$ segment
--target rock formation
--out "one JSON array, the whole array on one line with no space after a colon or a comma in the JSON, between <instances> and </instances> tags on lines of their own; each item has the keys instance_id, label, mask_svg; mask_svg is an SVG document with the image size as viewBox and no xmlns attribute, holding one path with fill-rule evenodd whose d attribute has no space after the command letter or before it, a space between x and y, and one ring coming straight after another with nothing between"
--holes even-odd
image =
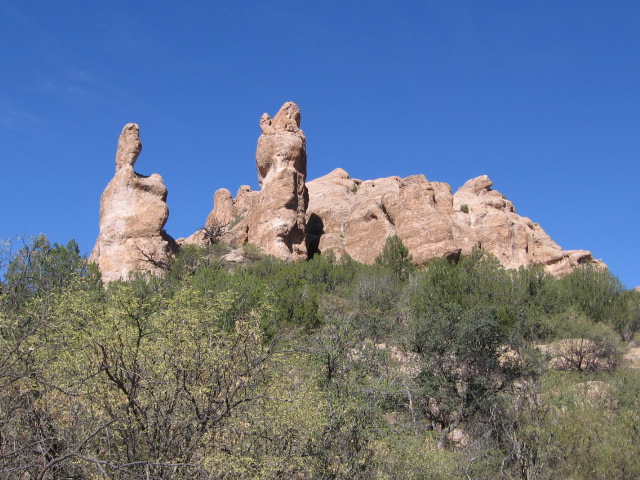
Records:
<instances>
[{"instance_id":1,"label":"rock formation","mask_svg":"<svg viewBox=\"0 0 640 480\"><path fill-rule=\"evenodd\" d=\"M391 177L365 181L351 179L345 170L338 169L325 176L307 183L310 199L307 215L310 230L321 231L316 241L310 243L314 248L311 253L321 252L330 249L339 255L346 253L358 261L371 264L381 252L388 237L397 234L409 249L416 263L423 264L435 258L449 257L470 253L473 245L471 239L465 239L465 230L453 213L453 203L450 187L446 184L428 181L423 175L416 175L405 178Z\"/></svg>"},{"instance_id":2,"label":"rock formation","mask_svg":"<svg viewBox=\"0 0 640 480\"><path fill-rule=\"evenodd\" d=\"M256 166L261 190L255 193L247 186L241 186L234 200L228 189L219 189L214 196L214 209L210 214L205 225L205 229L225 227L223 240L237 246L246 243L253 243L262 248L264 252L285 260L295 260L307 258L305 214L308 202L308 193L305 185L307 160L306 155L306 139L303 131L299 128L301 119L299 107L294 102L286 102L272 120L266 112L260 119L261 134L259 138L256 153ZM198 232L189 238L185 242L190 243L199 241Z\"/></svg>"},{"instance_id":3,"label":"rock formation","mask_svg":"<svg viewBox=\"0 0 640 480\"><path fill-rule=\"evenodd\" d=\"M553 241L539 225L528 218L516 215L514 205L498 192L491 189L494 183L485 175L467 181L454 195L454 210L468 210L468 215L465 220L474 236L474 243L496 256L506 268L517 268L522 265L543 265L552 275L561 276L570 273L581 263L594 263L604 268L604 263L594 259L588 250L573 250L563 251L561 247Z\"/></svg>"},{"instance_id":4,"label":"rock formation","mask_svg":"<svg viewBox=\"0 0 640 480\"><path fill-rule=\"evenodd\" d=\"M177 244L204 244L216 238L237 247L250 243L283 260L304 259L332 249L338 256L346 254L363 263L373 263L382 251L388 237L396 234L408 248L416 264L423 265L436 258L446 257L454 259L478 247L496 256L506 268L515 268L525 265L543 265L550 273L559 276L569 273L580 264L590 262L604 267L585 250L564 251L534 222L517 214L512 203L492 188L493 184L486 175L469 180L453 195L449 184L429 181L424 175L413 175L406 178L392 177L364 181L351 178L345 170L337 169L325 176L306 183L306 138L300 127L300 110L295 103L287 102L272 119L266 112L260 119L261 134L256 149L256 168L261 189L253 192L249 186L241 186L234 198L227 188L215 191L214 206L203 228L186 239L179 239ZM121 134L116 157L116 175L102 195L101 206L100 235L91 257L100 266L105 282L124 277L132 270L161 273L177 245L162 229L167 219L166 190L159 175L143 177L132 170L141 149L137 124L128 124Z\"/></svg>"},{"instance_id":5,"label":"rock formation","mask_svg":"<svg viewBox=\"0 0 640 480\"><path fill-rule=\"evenodd\" d=\"M536 224L516 214L513 204L498 192L491 189L493 182L485 175L468 181L453 196L449 185L439 182L429 182L422 174L405 178L391 177L368 181L354 180L342 169L338 169L325 176L307 183L310 199L307 218L310 254L330 250L340 255L346 253L360 262L371 263L381 252L387 237L397 234L409 249L416 264L421 265L440 257L454 258L460 255L468 255L474 247L480 247L496 256L506 268L516 268L522 265L541 264L552 274L560 276L570 272L580 263L596 262L588 251L564 251Z\"/></svg>"},{"instance_id":6,"label":"rock formation","mask_svg":"<svg viewBox=\"0 0 640 480\"><path fill-rule=\"evenodd\" d=\"M166 202L167 190L160 175L156 174L146 177L135 172L133 167L142 149L138 124L130 123L125 126L119 138L116 156L116 168L115 175L102 194L100 208L100 232L91 256L90 260L98 264L105 284L120 278L126 278L130 272L135 270L154 274L158 274L162 272L175 248L175 241L162 230L168 218L168 208Z\"/></svg>"}]
</instances>

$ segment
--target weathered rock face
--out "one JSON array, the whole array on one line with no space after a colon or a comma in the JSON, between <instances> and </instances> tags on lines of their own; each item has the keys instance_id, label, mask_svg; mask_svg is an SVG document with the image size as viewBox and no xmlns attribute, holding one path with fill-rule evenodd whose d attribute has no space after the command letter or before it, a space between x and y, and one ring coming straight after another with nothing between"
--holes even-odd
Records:
<instances>
[{"instance_id":1,"label":"weathered rock face","mask_svg":"<svg viewBox=\"0 0 640 480\"><path fill-rule=\"evenodd\" d=\"M416 175L405 178L400 184L397 197L387 196L383 202L391 220L396 227L398 235L413 254L415 263L423 264L435 258L444 257L455 257L461 254L470 254L473 246L468 240L466 229L460 223L454 213L452 205L453 201L449 185L441 182L430 182L422 175Z\"/></svg>"},{"instance_id":2,"label":"weathered rock face","mask_svg":"<svg viewBox=\"0 0 640 480\"><path fill-rule=\"evenodd\" d=\"M139 137L139 126L132 123L125 126L119 138L116 160L116 173L101 196L100 219L100 233L91 255L90 260L98 264L105 284L120 278L126 278L130 272L135 270L153 274L160 274L175 249L175 241L162 230L168 218L168 208L166 202L167 190L160 175L154 174L148 177L136 173L133 168L142 147Z\"/></svg>"},{"instance_id":3,"label":"weathered rock face","mask_svg":"<svg viewBox=\"0 0 640 480\"><path fill-rule=\"evenodd\" d=\"M331 249L339 255L346 254L363 263L372 263L381 252L387 237L397 234L409 249L416 263L420 265L436 258L467 255L477 246L495 255L506 268L516 268L522 265L541 264L551 273L560 276L570 272L580 263L596 262L588 251L564 251L536 224L516 214L513 205L500 193L491 189L492 183L486 175L470 180L453 195L448 184L429 181L421 174L405 178L391 177L368 181L352 180L344 170L338 169L325 176L307 183L310 199L307 217L310 254Z\"/></svg>"},{"instance_id":4,"label":"weathered rock face","mask_svg":"<svg viewBox=\"0 0 640 480\"><path fill-rule=\"evenodd\" d=\"M397 234L409 249L416 263L423 264L434 258L458 255L464 242L460 241L462 230L453 217L452 196L448 185L436 182L429 182L422 174L405 178L391 177L365 181L351 180L344 170L338 169L325 176L307 183L310 199L307 215L310 232L316 226L318 240L310 243L312 254L330 249L340 255L346 253L360 262L372 263L381 252L388 237ZM463 250L470 252L473 245L469 244Z\"/></svg>"},{"instance_id":5,"label":"weathered rock face","mask_svg":"<svg viewBox=\"0 0 640 480\"><path fill-rule=\"evenodd\" d=\"M187 238L178 240L179 244L205 244L216 237L236 247L252 242L266 253L285 260L304 259L330 249L338 255L348 254L359 262L372 263L381 254L387 238L396 234L408 248L416 264L422 265L436 258L469 255L476 246L493 254L507 269L525 265L543 265L550 273L559 276L569 273L581 263L593 263L601 267L606 267L586 250L563 251L538 225L516 214L513 204L492 188L492 182L486 175L469 180L453 195L449 184L429 181L424 175L414 175L406 178L392 177L364 181L351 178L345 170L337 169L325 176L306 183L306 137L300 127L300 109L295 103L286 102L273 119L266 112L260 119L261 134L256 149L256 167L261 190L253 192L249 186L241 186L234 198L229 190L221 189L215 192L213 209L206 221L205 227ZM159 175L143 176L134 172L133 166L141 150L138 125L127 124L120 135L116 157L116 173L101 197L100 233L90 259L98 264L106 282L125 277L134 270L155 274L161 274L178 245L162 230L168 217L167 191Z\"/></svg>"},{"instance_id":6,"label":"weathered rock face","mask_svg":"<svg viewBox=\"0 0 640 480\"><path fill-rule=\"evenodd\" d=\"M513 204L497 191L492 190L492 181L485 175L468 181L453 195L449 184L429 181L423 174L405 178L391 177L364 181L351 178L345 170L337 169L325 176L306 183L306 139L300 127L300 110L296 104L287 102L273 119L264 113L260 121L262 133L258 141L256 164L261 190L254 193L248 185L241 187L234 199L227 189L218 190L214 197L214 208L207 220L205 228L213 232L224 226L223 240L237 247L248 242L256 244L267 253L286 260L304 259L330 249L339 255L347 254L358 261L372 264L381 253L388 237L398 235L410 251L416 264L421 265L440 257L454 258L471 253L475 246L494 254L506 268L516 268L522 265L541 264L552 274L560 276L570 272L580 263L591 262L601 265L587 250L564 251L536 224L516 214ZM202 230L187 238L183 243L206 243Z\"/></svg>"},{"instance_id":7,"label":"weathered rock face","mask_svg":"<svg viewBox=\"0 0 640 480\"><path fill-rule=\"evenodd\" d=\"M308 193L305 185L306 173L306 138L300 127L300 111L296 103L286 102L272 120L266 112L260 120L262 133L258 140L256 155L256 164L261 191L253 192L247 185L240 188L234 200L227 189L218 190L214 196L214 208L207 220L205 228L212 228L217 225L225 226L224 240L236 246L246 243L252 243L262 248L264 252L285 260L303 259L307 257L306 236L306 220L305 215L308 202Z\"/></svg>"},{"instance_id":8,"label":"weathered rock face","mask_svg":"<svg viewBox=\"0 0 640 480\"><path fill-rule=\"evenodd\" d=\"M539 225L528 218L516 215L514 205L498 192L491 189L493 182L485 175L467 181L454 195L454 211L468 210L468 216L464 219L468 224L474 237L474 243L496 256L506 268L517 268L522 265L543 265L553 275L560 276L570 273L581 263L594 263L603 268L602 262L595 260L589 251L581 250L563 251L561 247L553 241Z\"/></svg>"}]
</instances>

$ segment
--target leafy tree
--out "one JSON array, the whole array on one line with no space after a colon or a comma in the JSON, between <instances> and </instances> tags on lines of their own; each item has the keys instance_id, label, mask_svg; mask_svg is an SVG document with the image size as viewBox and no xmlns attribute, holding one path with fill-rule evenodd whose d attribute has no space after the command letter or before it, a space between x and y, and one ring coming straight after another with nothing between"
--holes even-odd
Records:
<instances>
[{"instance_id":1,"label":"leafy tree","mask_svg":"<svg viewBox=\"0 0 640 480\"><path fill-rule=\"evenodd\" d=\"M560 290L564 304L576 307L595 322L606 322L616 327L621 334L624 329L625 311L625 304L624 287L621 282L606 269L603 270L587 265L573 271L559 281Z\"/></svg>"},{"instance_id":2,"label":"leafy tree","mask_svg":"<svg viewBox=\"0 0 640 480\"><path fill-rule=\"evenodd\" d=\"M351 296L354 321L354 326L359 329L362 335L375 341L380 342L387 341L396 337L403 337L402 333L405 329L406 312L404 307L403 284L399 277L385 268L370 267L362 270L353 282L353 292Z\"/></svg>"},{"instance_id":3,"label":"leafy tree","mask_svg":"<svg viewBox=\"0 0 640 480\"><path fill-rule=\"evenodd\" d=\"M525 373L522 357L515 351L510 351L508 339L501 331L495 308L480 306L465 309L453 304L427 317L421 318L416 322L414 348L421 358L421 371L418 378L422 394L422 406L425 416L440 433L440 443L445 446L448 434L466 421L478 416L485 417L500 403L499 393L503 391L517 378Z\"/></svg>"},{"instance_id":4,"label":"leafy tree","mask_svg":"<svg viewBox=\"0 0 640 480\"><path fill-rule=\"evenodd\" d=\"M90 276L95 287L99 283L99 274L95 268L88 265L85 259L79 255L79 249L76 241L71 239L66 246L55 243L51 245L45 235L30 238L15 254L10 251L11 242L5 244L6 251L5 258L6 265L2 284L0 300L4 311L10 313L16 313L32 299L36 297L44 298L64 288L74 276Z\"/></svg>"},{"instance_id":5,"label":"leafy tree","mask_svg":"<svg viewBox=\"0 0 640 480\"><path fill-rule=\"evenodd\" d=\"M484 305L496 307L501 305L506 306L511 305L513 298L513 283L508 272L503 268L495 257L479 249L474 249L470 256L461 258L458 262L451 262L446 259L438 259L430 263L425 271L421 273L411 287L411 302L414 312L418 315L428 313L448 305L455 304L466 308L480 305Z\"/></svg>"},{"instance_id":6,"label":"leafy tree","mask_svg":"<svg viewBox=\"0 0 640 480\"><path fill-rule=\"evenodd\" d=\"M376 258L376 264L382 265L388 268L396 275L403 280L408 279L409 274L415 270L415 267L412 262L412 257L410 254L408 249L397 235L394 235L387 238L381 255Z\"/></svg>"},{"instance_id":7,"label":"leafy tree","mask_svg":"<svg viewBox=\"0 0 640 480\"><path fill-rule=\"evenodd\" d=\"M32 472L33 478L88 477L99 474L113 478L195 478L206 453L203 447L213 433L232 413L260 394L271 350L262 340L259 315L254 312L235 318L229 327L224 319L237 302L235 291L221 292L212 297L190 286L179 288L170 296L165 295L160 283L141 278L131 282L112 282L103 301L92 297L92 291L72 287L57 295L47 320L25 342L23 349L32 353L34 375L15 385L17 396L3 397L13 414L2 426L2 439L7 441L19 439L21 445L33 445L30 449L13 451L9 444L3 445L3 457L16 472ZM14 398L31 399L11 407ZM260 308L269 309L269 304L263 303Z\"/></svg>"},{"instance_id":8,"label":"leafy tree","mask_svg":"<svg viewBox=\"0 0 640 480\"><path fill-rule=\"evenodd\" d=\"M371 470L373 466L374 442L380 435L383 426L382 405L389 392L389 379L380 368L382 364L379 360L386 353L370 342L363 341L350 318L341 316L338 308L333 308L322 328L314 337L313 355L321 366L322 376L319 383L326 397L325 420L326 424L320 437L312 447L312 453L318 460L326 478L337 479L362 479L371 478Z\"/></svg>"},{"instance_id":9,"label":"leafy tree","mask_svg":"<svg viewBox=\"0 0 640 480\"><path fill-rule=\"evenodd\" d=\"M617 324L617 329L621 334L622 339L628 342L632 340L638 331L640 331L640 292L633 290L624 293L626 304L626 308L624 313Z\"/></svg>"},{"instance_id":10,"label":"leafy tree","mask_svg":"<svg viewBox=\"0 0 640 480\"><path fill-rule=\"evenodd\" d=\"M162 278L137 276L102 287L97 272L79 255L76 243L52 245L42 236L11 250L9 243L0 253L0 451L0 470L6 478L208 479L291 478L357 479L374 478L634 478L638 476L638 373L618 365L623 340L630 340L638 329L639 294L624 290L611 274L585 268L558 281L538 266L506 271L494 257L478 249L457 261L436 260L420 271L414 270L402 241L390 239L376 266L361 265L345 255L338 260L327 251L308 262L285 263L247 246L250 261L232 266L220 258L231 248L223 244L183 248ZM586 339L582 345L599 351L575 350L577 372L541 372L543 364L534 343ZM584 359L594 356L609 363L609 372L595 372Z\"/></svg>"}]
</instances>

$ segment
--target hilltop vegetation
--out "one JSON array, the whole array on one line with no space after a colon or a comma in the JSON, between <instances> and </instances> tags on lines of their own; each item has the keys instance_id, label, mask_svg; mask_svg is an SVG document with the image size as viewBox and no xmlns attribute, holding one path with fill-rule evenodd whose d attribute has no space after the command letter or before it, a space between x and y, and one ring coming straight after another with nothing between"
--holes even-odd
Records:
<instances>
[{"instance_id":1,"label":"hilltop vegetation","mask_svg":"<svg viewBox=\"0 0 640 480\"><path fill-rule=\"evenodd\" d=\"M0 287L0 470L7 479L101 478L200 479L395 479L526 478L622 479L640 477L640 374L622 359L640 326L640 294L626 290L611 273L586 266L558 280L536 267L505 270L495 258L478 250L454 262L442 259L416 271L402 242L392 236L375 265L362 265L345 256L338 260L329 252L305 262L288 263L262 254L252 245L244 246L244 264L230 264L222 258L230 246L183 247L162 277L134 276L103 288L97 268L80 255L76 242L52 246L43 235L0 257L4 274Z\"/></svg>"}]
</instances>

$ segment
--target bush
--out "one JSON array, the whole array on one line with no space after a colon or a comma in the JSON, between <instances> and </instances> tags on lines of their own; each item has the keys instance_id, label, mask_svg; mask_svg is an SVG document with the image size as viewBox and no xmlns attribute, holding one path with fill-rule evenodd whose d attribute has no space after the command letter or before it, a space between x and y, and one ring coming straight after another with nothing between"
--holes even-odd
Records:
<instances>
[{"instance_id":1,"label":"bush","mask_svg":"<svg viewBox=\"0 0 640 480\"><path fill-rule=\"evenodd\" d=\"M570 274L564 277L558 282L562 301L565 307L572 306L582 312L595 322L605 322L615 327L621 334L624 327L626 308L625 289L621 282L607 270L601 270L590 265L585 265L575 270Z\"/></svg>"},{"instance_id":2,"label":"bush","mask_svg":"<svg viewBox=\"0 0 640 480\"><path fill-rule=\"evenodd\" d=\"M390 269L393 273L403 280L408 279L409 274L415 270L415 267L412 262L412 257L410 254L408 249L397 235L392 236L387 238L382 254L376 258L375 263Z\"/></svg>"},{"instance_id":3,"label":"bush","mask_svg":"<svg viewBox=\"0 0 640 480\"><path fill-rule=\"evenodd\" d=\"M602 381L585 380L583 375L553 372L545 377L540 392L534 393L513 412L514 430L505 431L504 439L509 440L504 449L510 453L504 464L511 465L522 478L548 479L561 478L607 480L640 478L640 433L638 426L640 419L640 374L633 370L620 370L612 376L607 375Z\"/></svg>"},{"instance_id":4,"label":"bush","mask_svg":"<svg viewBox=\"0 0 640 480\"><path fill-rule=\"evenodd\" d=\"M501 352L509 346L508 339L501 331L495 308L481 306L465 309L458 305L451 305L431 315L417 320L415 326L414 350L420 355L422 369L418 379L422 395L421 402L425 417L441 430L441 443L445 445L449 432L471 418L486 417L500 404L498 394L509 387L516 378L524 378L524 366L519 355L502 356Z\"/></svg>"},{"instance_id":5,"label":"bush","mask_svg":"<svg viewBox=\"0 0 640 480\"><path fill-rule=\"evenodd\" d=\"M543 351L550 357L550 366L555 369L564 370L591 371L603 370L612 371L619 364L622 357L623 347L618 335L610 326L592 321L585 314L572 311L561 315L552 320L556 324L551 328L555 333L556 341L549 345L544 347Z\"/></svg>"}]
</instances>

